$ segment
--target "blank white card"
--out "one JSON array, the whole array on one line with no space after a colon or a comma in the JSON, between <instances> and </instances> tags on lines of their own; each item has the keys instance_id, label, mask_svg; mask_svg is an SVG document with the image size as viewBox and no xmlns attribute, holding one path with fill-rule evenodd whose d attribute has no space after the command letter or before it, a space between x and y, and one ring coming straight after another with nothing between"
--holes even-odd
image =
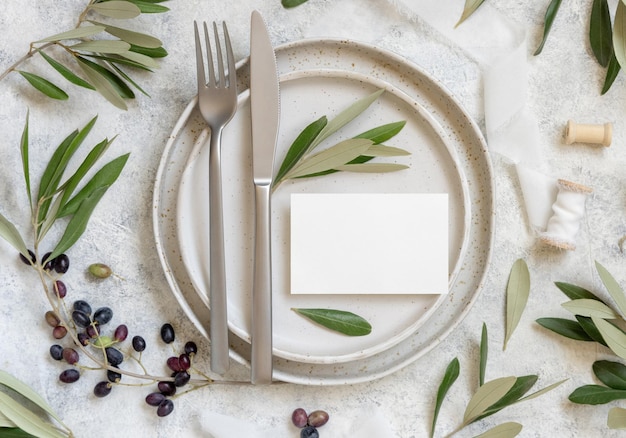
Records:
<instances>
[{"instance_id":1,"label":"blank white card","mask_svg":"<svg viewBox=\"0 0 626 438\"><path fill-rule=\"evenodd\" d=\"M448 194L291 194L291 294L445 294L448 290Z\"/></svg>"}]
</instances>

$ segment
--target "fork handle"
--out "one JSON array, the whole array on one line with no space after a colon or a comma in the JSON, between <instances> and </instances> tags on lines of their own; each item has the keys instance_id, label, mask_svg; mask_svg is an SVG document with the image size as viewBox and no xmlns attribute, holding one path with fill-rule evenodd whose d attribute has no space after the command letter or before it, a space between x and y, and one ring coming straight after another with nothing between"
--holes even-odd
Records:
<instances>
[{"instance_id":1,"label":"fork handle","mask_svg":"<svg viewBox=\"0 0 626 438\"><path fill-rule=\"evenodd\" d=\"M221 152L220 147L222 130L218 129L211 133L209 149L209 216L210 274L209 281L210 317L210 363L212 371L218 374L224 374L229 368L229 352L227 306L225 266L224 235L222 191L221 160Z\"/></svg>"},{"instance_id":2,"label":"fork handle","mask_svg":"<svg viewBox=\"0 0 626 438\"><path fill-rule=\"evenodd\" d=\"M272 286L271 263L271 218L270 195L270 184L255 184L255 240L253 286L252 298L251 363L251 383L256 384L270 384L272 380L272 355L273 351L272 338L272 299L271 292Z\"/></svg>"}]
</instances>

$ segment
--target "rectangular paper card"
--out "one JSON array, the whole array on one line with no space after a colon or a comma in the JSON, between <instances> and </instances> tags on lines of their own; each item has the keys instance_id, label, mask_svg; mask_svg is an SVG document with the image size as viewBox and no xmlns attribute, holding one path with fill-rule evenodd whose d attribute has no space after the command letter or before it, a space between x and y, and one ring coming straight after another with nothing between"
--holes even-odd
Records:
<instances>
[{"instance_id":1,"label":"rectangular paper card","mask_svg":"<svg viewBox=\"0 0 626 438\"><path fill-rule=\"evenodd\" d=\"M448 290L448 194L291 194L291 294L445 294Z\"/></svg>"}]
</instances>

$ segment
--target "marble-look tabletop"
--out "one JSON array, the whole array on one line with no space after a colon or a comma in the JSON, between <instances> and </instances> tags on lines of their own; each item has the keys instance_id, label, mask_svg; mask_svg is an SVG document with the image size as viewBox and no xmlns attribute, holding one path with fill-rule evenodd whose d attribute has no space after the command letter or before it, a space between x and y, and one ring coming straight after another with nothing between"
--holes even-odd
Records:
<instances>
[{"instance_id":1,"label":"marble-look tabletop","mask_svg":"<svg viewBox=\"0 0 626 438\"><path fill-rule=\"evenodd\" d=\"M621 73L606 96L599 95L605 72L593 59L587 38L592 1L564 2L542 55L531 56L542 36L544 11L549 2L488 1L500 13L526 30L529 74L528 108L538 120L539 148L552 174L593 187L574 251L562 251L538 244L525 216L519 184L511 161L492 153L495 181L495 239L490 263L479 298L456 330L429 353L389 376L365 383L323 387L288 384L255 387L250 385L214 385L177 398L173 414L161 419L143 400L150 388L117 388L105 399L94 398L92 388L100 377L90 373L73 385L63 385L56 379L63 367L49 358L48 349L53 340L43 316L48 306L38 281L7 243L0 241L0 367L40 391L78 437L145 437L210 436L202 422L210 412L252 423L260 430L275 428L280 438L299 436L289 417L295 407L326 410L332 418L320 431L322 437L346 437L375 412L385 419L396 437L407 438L428 436L437 388L449 361L458 356L462 372L441 410L437 436L444 436L461 423L465 406L477 386L478 348L483 322L491 334L487 379L511 375L538 374L538 388L566 378L564 385L543 396L508 409L466 428L457 436L474 436L505 420L523 423L523 437L595 437L620 436L605 425L609 408L623 403L594 406L572 404L566 397L578 386L595 382L591 367L595 360L616 357L598 344L567 341L540 328L534 320L547 316L568 317L560 304L566 300L553 284L561 280L604 293L593 263L599 260L621 284L626 284L625 257L618 243L626 233L624 125L626 82ZM232 2L213 0L169 0L169 13L140 17L136 28L161 38L169 54L154 73L136 76L150 97L140 95L122 112L89 91L71 87L69 101L59 102L40 96L15 72L0 81L0 149L0 212L25 231L30 222L18 148L26 114L30 112L31 173L39 176L52 150L64 136L98 114L98 120L88 141L117 136L108 157L132 152L125 171L97 208L83 238L69 252L72 267L64 277L70 300L81 298L114 309L116 321L126 323L133 334L142 334L153 347L147 350L143 360L160 371L170 350L158 342L158 329L165 321L175 324L178 339L197 341L200 351L195 365L209 369L208 345L182 311L168 285L155 248L152 226L152 200L157 166L175 122L196 91L192 22L196 20L227 20L237 60L248 56L250 12L259 9L268 23L274 45L310 37L340 37L366 42L402 55L442 82L484 131L482 71L456 46L419 18L406 16L386 0L313 0L293 10L283 9L279 0L240 0ZM73 27L86 0L58 0L54 2L4 2L1 18L0 71L5 69L28 51L30 42ZM532 287L527 307L505 352L502 348L505 324L505 289L512 264L523 257L529 266ZM614 123L613 142L609 148L565 145L562 132L568 119L589 123ZM108 263L121 278L97 283L83 273L94 262ZM249 370L233 361L229 378L246 379ZM464 1L458 0L454 8L442 8L441 14L460 15ZM43 63L31 62L28 69L43 71ZM613 12L617 1L608 1Z\"/></svg>"}]
</instances>

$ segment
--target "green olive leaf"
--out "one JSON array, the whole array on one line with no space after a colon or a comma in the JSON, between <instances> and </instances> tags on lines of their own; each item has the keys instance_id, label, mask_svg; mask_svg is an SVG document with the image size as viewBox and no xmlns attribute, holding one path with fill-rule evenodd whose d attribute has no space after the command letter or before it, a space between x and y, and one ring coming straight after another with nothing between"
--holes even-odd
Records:
<instances>
[{"instance_id":1,"label":"green olive leaf","mask_svg":"<svg viewBox=\"0 0 626 438\"><path fill-rule=\"evenodd\" d=\"M96 72L101 76L105 78L112 86L115 91L120 97L128 99L133 99L135 96L131 89L129 87L120 77L110 70L104 67L97 63L88 60L82 57L78 57L82 63L84 63L92 70ZM99 88L96 86L97 90Z\"/></svg>"},{"instance_id":2,"label":"green olive leaf","mask_svg":"<svg viewBox=\"0 0 626 438\"><path fill-rule=\"evenodd\" d=\"M376 127L370 130L364 132L356 136L355 138L366 138L372 140L373 144L377 145L386 141L392 138L396 135L403 129L406 124L406 121L400 121L398 122L394 122Z\"/></svg>"},{"instance_id":3,"label":"green olive leaf","mask_svg":"<svg viewBox=\"0 0 626 438\"><path fill-rule=\"evenodd\" d=\"M51 423L47 422L12 398L4 392L0 392L0 410L23 431L40 438L65 438L68 436L63 434Z\"/></svg>"},{"instance_id":4,"label":"green olive leaf","mask_svg":"<svg viewBox=\"0 0 626 438\"><path fill-rule=\"evenodd\" d=\"M22 70L17 70L29 83L33 87L47 96L54 99L59 100L67 100L69 96L68 97L67 93L53 83L42 77Z\"/></svg>"},{"instance_id":5,"label":"green olive leaf","mask_svg":"<svg viewBox=\"0 0 626 438\"><path fill-rule=\"evenodd\" d=\"M50 415L61 424L63 424L59 416L54 411L50 405L36 392L28 385L10 374L0 369L0 384L15 391L38 406Z\"/></svg>"},{"instance_id":6,"label":"green olive leaf","mask_svg":"<svg viewBox=\"0 0 626 438\"><path fill-rule=\"evenodd\" d=\"M506 349L507 344L511 337L520 320L527 303L530 291L530 274L526 262L522 259L518 259L513 265L510 274L507 286L506 295L506 328L503 349Z\"/></svg>"},{"instance_id":7,"label":"green olive leaf","mask_svg":"<svg viewBox=\"0 0 626 438\"><path fill-rule=\"evenodd\" d=\"M601 92L602 95L606 94L610 89L618 74L621 69L620 65L614 53L612 53L608 65L605 80Z\"/></svg>"},{"instance_id":8,"label":"green olive leaf","mask_svg":"<svg viewBox=\"0 0 626 438\"><path fill-rule=\"evenodd\" d=\"M617 314L609 307L602 302L590 299L577 299L562 304L562 307L575 315L612 319L616 318Z\"/></svg>"},{"instance_id":9,"label":"green olive leaf","mask_svg":"<svg viewBox=\"0 0 626 438\"><path fill-rule=\"evenodd\" d=\"M595 361L592 367L594 373L599 380L607 386L613 389L626 390L626 366L620 363L606 360Z\"/></svg>"},{"instance_id":10,"label":"green olive leaf","mask_svg":"<svg viewBox=\"0 0 626 438\"><path fill-rule=\"evenodd\" d=\"M284 8L292 8L302 4L306 2L308 0L281 0L281 3Z\"/></svg>"},{"instance_id":11,"label":"green olive leaf","mask_svg":"<svg viewBox=\"0 0 626 438\"><path fill-rule=\"evenodd\" d=\"M160 2L156 2L147 0L128 0L137 6L142 13L163 13L169 11L169 8L162 5L156 4Z\"/></svg>"},{"instance_id":12,"label":"green olive leaf","mask_svg":"<svg viewBox=\"0 0 626 438\"><path fill-rule=\"evenodd\" d=\"M517 436L521 432L523 427L521 424L514 422L507 422L496 426L479 435L473 438L512 438Z\"/></svg>"},{"instance_id":13,"label":"green olive leaf","mask_svg":"<svg viewBox=\"0 0 626 438\"><path fill-rule=\"evenodd\" d=\"M129 19L137 17L141 14L141 10L137 5L130 2L121 0L112 0L110 1L102 2L89 5L89 8L105 16L118 19Z\"/></svg>"},{"instance_id":14,"label":"green olive leaf","mask_svg":"<svg viewBox=\"0 0 626 438\"><path fill-rule=\"evenodd\" d=\"M611 19L607 0L593 0L590 22L589 37L592 50L599 64L606 68L613 53L612 30Z\"/></svg>"},{"instance_id":15,"label":"green olive leaf","mask_svg":"<svg viewBox=\"0 0 626 438\"><path fill-rule=\"evenodd\" d=\"M329 329L350 336L363 336L371 333L372 328L369 322L360 316L347 311L333 309L311 308L307 309L303 308L291 308L297 313Z\"/></svg>"},{"instance_id":16,"label":"green olive leaf","mask_svg":"<svg viewBox=\"0 0 626 438\"><path fill-rule=\"evenodd\" d=\"M460 372L460 366L458 358L454 358L447 367L442 380L438 388L435 406L431 428L430 437L433 438L440 409L447 393L459 376Z\"/></svg>"},{"instance_id":17,"label":"green olive leaf","mask_svg":"<svg viewBox=\"0 0 626 438\"><path fill-rule=\"evenodd\" d=\"M626 409L618 407L614 407L609 410L607 421L607 426L611 429L626 429Z\"/></svg>"},{"instance_id":18,"label":"green olive leaf","mask_svg":"<svg viewBox=\"0 0 626 438\"><path fill-rule=\"evenodd\" d=\"M131 44L130 51L138 53L143 54L152 58L162 58L167 56L168 52L162 47L151 49L153 48L147 48Z\"/></svg>"},{"instance_id":19,"label":"green olive leaf","mask_svg":"<svg viewBox=\"0 0 626 438\"><path fill-rule=\"evenodd\" d=\"M603 319L592 316L592 320L610 349L617 355L623 359L626 359L626 334L619 328Z\"/></svg>"},{"instance_id":20,"label":"green olive leaf","mask_svg":"<svg viewBox=\"0 0 626 438\"><path fill-rule=\"evenodd\" d=\"M86 81L75 74L68 68L51 57L44 52L38 49L38 53L58 72L66 79L70 82L76 85L89 89L95 90L95 87Z\"/></svg>"},{"instance_id":21,"label":"green olive leaf","mask_svg":"<svg viewBox=\"0 0 626 438\"><path fill-rule=\"evenodd\" d=\"M92 21L93 24L103 26L107 33L120 39L132 45L155 49L162 46L162 41L153 36L123 28L118 27L107 24Z\"/></svg>"},{"instance_id":22,"label":"green olive leaf","mask_svg":"<svg viewBox=\"0 0 626 438\"><path fill-rule=\"evenodd\" d=\"M407 169L410 168L406 165L392 163L368 163L364 164L348 164L337 166L333 169L337 171L342 171L360 173L388 173ZM308 176L313 176L311 175L305 175Z\"/></svg>"},{"instance_id":23,"label":"green olive leaf","mask_svg":"<svg viewBox=\"0 0 626 438\"><path fill-rule=\"evenodd\" d=\"M585 341L595 341L582 327L579 322L568 319L560 318L540 318L536 320L539 325L560 335L574 340Z\"/></svg>"},{"instance_id":24,"label":"green olive leaf","mask_svg":"<svg viewBox=\"0 0 626 438\"><path fill-rule=\"evenodd\" d=\"M587 404L592 405L605 404L617 400L626 399L626 391L622 390L618 390L599 385L585 385L575 389L568 398L571 402L579 404Z\"/></svg>"},{"instance_id":25,"label":"green olive leaf","mask_svg":"<svg viewBox=\"0 0 626 438\"><path fill-rule=\"evenodd\" d=\"M471 398L466 408L463 418L463 423L468 424L474 421L486 412L486 410L497 402L508 393L510 389L514 386L517 378L512 376L500 378L490 381L479 387L475 394Z\"/></svg>"},{"instance_id":26,"label":"green olive leaf","mask_svg":"<svg viewBox=\"0 0 626 438\"><path fill-rule=\"evenodd\" d=\"M28 260L30 257L28 250L24 241L22 237L17 229L4 215L0 214L0 236L10 244Z\"/></svg>"},{"instance_id":27,"label":"green olive leaf","mask_svg":"<svg viewBox=\"0 0 626 438\"><path fill-rule=\"evenodd\" d=\"M464 9L460 18L454 27L457 27L468 18L483 4L484 0L466 0L465 2Z\"/></svg>"},{"instance_id":28,"label":"green olive leaf","mask_svg":"<svg viewBox=\"0 0 626 438\"><path fill-rule=\"evenodd\" d=\"M23 173L25 180L25 185L29 201L29 205L32 214L33 208L31 186L30 180L29 159L29 111L27 111L25 123L20 141L20 148L23 171Z\"/></svg>"},{"instance_id":29,"label":"green olive leaf","mask_svg":"<svg viewBox=\"0 0 626 438\"><path fill-rule=\"evenodd\" d=\"M539 377L535 375L519 376L515 383L505 395L495 403L487 408L482 415L479 416L475 421L479 420L488 416L492 415L509 406L518 402L535 384Z\"/></svg>"},{"instance_id":30,"label":"green olive leaf","mask_svg":"<svg viewBox=\"0 0 626 438\"><path fill-rule=\"evenodd\" d=\"M614 20L613 33L613 43L614 53L619 64L623 69L626 65L626 4L619 0L617 7Z\"/></svg>"},{"instance_id":31,"label":"green olive leaf","mask_svg":"<svg viewBox=\"0 0 626 438\"><path fill-rule=\"evenodd\" d=\"M367 156L376 157L385 157L406 156L411 154L410 152L402 148L394 147L378 144L375 142L363 155ZM368 138L366 137L354 137L357 138Z\"/></svg>"},{"instance_id":32,"label":"green olive leaf","mask_svg":"<svg viewBox=\"0 0 626 438\"><path fill-rule=\"evenodd\" d=\"M601 344L607 346L602 336L590 317L585 317L578 315L574 316L582 328L592 340Z\"/></svg>"},{"instance_id":33,"label":"green olive leaf","mask_svg":"<svg viewBox=\"0 0 626 438\"><path fill-rule=\"evenodd\" d=\"M150 95L146 92L131 78L119 67L115 64L112 64L113 69L115 70L117 74L119 74L121 78L122 78L128 82L136 88L142 93L147 96L149 96Z\"/></svg>"},{"instance_id":34,"label":"green olive leaf","mask_svg":"<svg viewBox=\"0 0 626 438\"><path fill-rule=\"evenodd\" d=\"M152 58L146 55L130 51L128 51L120 55L123 57L133 62L150 69L153 68L159 68L159 64Z\"/></svg>"},{"instance_id":35,"label":"green olive leaf","mask_svg":"<svg viewBox=\"0 0 626 438\"><path fill-rule=\"evenodd\" d=\"M479 386L482 386L485 382L486 370L488 355L488 334L487 327L485 323L483 323L481 335L480 349L479 360Z\"/></svg>"},{"instance_id":36,"label":"green olive leaf","mask_svg":"<svg viewBox=\"0 0 626 438\"><path fill-rule=\"evenodd\" d=\"M568 380L566 379L559 381L552 384L544 388L519 399L519 402L530 400L538 397L556 388Z\"/></svg>"},{"instance_id":37,"label":"green olive leaf","mask_svg":"<svg viewBox=\"0 0 626 438\"><path fill-rule=\"evenodd\" d=\"M104 31L106 27L97 25L95 26L82 26L68 31L53 35L38 41L36 41L37 43L44 42L54 42L63 40L74 39L81 39L87 37L93 36Z\"/></svg>"},{"instance_id":38,"label":"green olive leaf","mask_svg":"<svg viewBox=\"0 0 626 438\"><path fill-rule=\"evenodd\" d=\"M595 264L598 273L604 285L612 298L615 302L623 318L626 314L626 296L623 291L619 284L611 274L601 264L596 261Z\"/></svg>"},{"instance_id":39,"label":"green olive leaf","mask_svg":"<svg viewBox=\"0 0 626 438\"><path fill-rule=\"evenodd\" d=\"M347 163L362 154L372 145L372 141L367 139L349 139L341 142L336 145L317 153L304 158L290 171L286 174L285 178L293 178L302 177L332 169Z\"/></svg>"},{"instance_id":40,"label":"green olive leaf","mask_svg":"<svg viewBox=\"0 0 626 438\"><path fill-rule=\"evenodd\" d=\"M588 290L578 286L572 284L561 282L555 282L555 284L566 296L572 300L581 299L593 299L601 301L598 297Z\"/></svg>"},{"instance_id":41,"label":"green olive leaf","mask_svg":"<svg viewBox=\"0 0 626 438\"><path fill-rule=\"evenodd\" d=\"M114 54L122 54L128 52L131 46L128 42L117 40L96 40L92 41L84 41L71 46L71 49L79 51Z\"/></svg>"},{"instance_id":42,"label":"green olive leaf","mask_svg":"<svg viewBox=\"0 0 626 438\"><path fill-rule=\"evenodd\" d=\"M552 0L548 6L545 14L544 23L544 28L543 37L541 42L539 46L536 50L534 54L535 56L539 55L542 51L546 42L554 21L558 13L561 4L561 0Z\"/></svg>"},{"instance_id":43,"label":"green olive leaf","mask_svg":"<svg viewBox=\"0 0 626 438\"><path fill-rule=\"evenodd\" d=\"M85 74L101 95L116 107L123 110L127 110L127 106L123 99L113 86L108 77L103 75L100 69L95 68L96 64L78 56L79 65Z\"/></svg>"}]
</instances>

